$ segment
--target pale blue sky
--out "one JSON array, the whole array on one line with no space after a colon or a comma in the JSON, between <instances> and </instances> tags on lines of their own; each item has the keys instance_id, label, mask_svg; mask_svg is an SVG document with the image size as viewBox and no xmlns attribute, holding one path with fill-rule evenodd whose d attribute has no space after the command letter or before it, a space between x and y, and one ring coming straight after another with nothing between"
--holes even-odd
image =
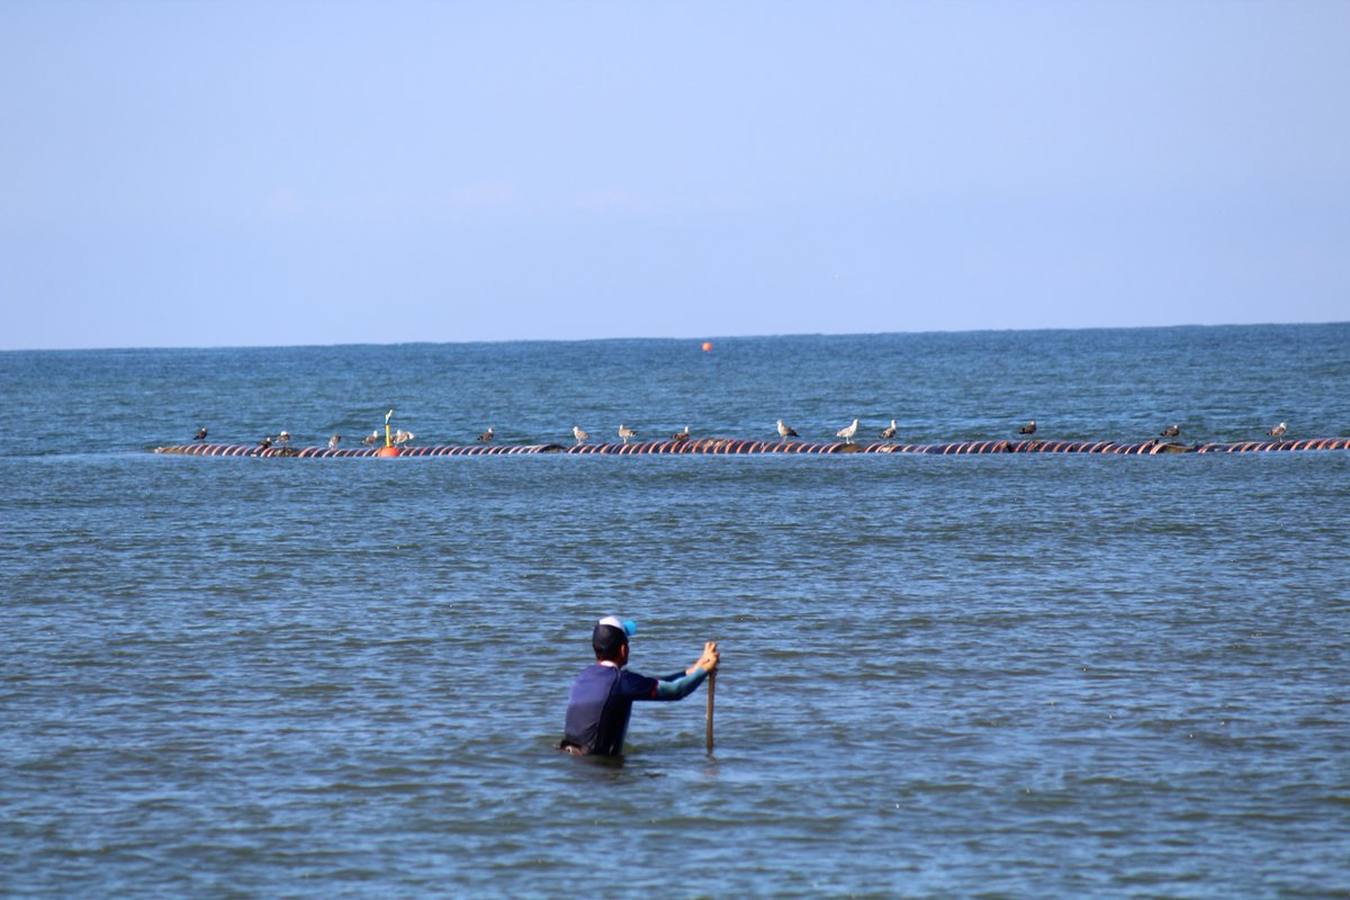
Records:
<instances>
[{"instance_id":1,"label":"pale blue sky","mask_svg":"<svg viewBox=\"0 0 1350 900\"><path fill-rule=\"evenodd\" d=\"M0 12L0 348L235 345L888 331L1346 320L1350 311L1350 3L1168 2L365 3L7 2Z\"/></svg>"}]
</instances>

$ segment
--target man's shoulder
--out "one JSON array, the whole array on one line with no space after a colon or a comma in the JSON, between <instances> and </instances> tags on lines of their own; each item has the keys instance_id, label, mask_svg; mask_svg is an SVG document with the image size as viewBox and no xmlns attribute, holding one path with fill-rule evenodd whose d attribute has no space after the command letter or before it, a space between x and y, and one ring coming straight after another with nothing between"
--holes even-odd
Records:
<instances>
[{"instance_id":1,"label":"man's shoulder","mask_svg":"<svg viewBox=\"0 0 1350 900\"><path fill-rule=\"evenodd\" d=\"M601 680L611 680L620 672L613 667L605 666L598 663L594 663L583 668L576 676L576 681L581 682Z\"/></svg>"},{"instance_id":2,"label":"man's shoulder","mask_svg":"<svg viewBox=\"0 0 1350 900\"><path fill-rule=\"evenodd\" d=\"M651 692L658 680L624 668L620 675L621 682L625 692L629 692L645 694Z\"/></svg>"},{"instance_id":3,"label":"man's shoulder","mask_svg":"<svg viewBox=\"0 0 1350 900\"><path fill-rule=\"evenodd\" d=\"M621 669L615 666L594 663L581 670L576 677L576 683L581 684L597 682L611 684L617 679L625 692L632 691L647 692L659 680L625 668Z\"/></svg>"}]
</instances>

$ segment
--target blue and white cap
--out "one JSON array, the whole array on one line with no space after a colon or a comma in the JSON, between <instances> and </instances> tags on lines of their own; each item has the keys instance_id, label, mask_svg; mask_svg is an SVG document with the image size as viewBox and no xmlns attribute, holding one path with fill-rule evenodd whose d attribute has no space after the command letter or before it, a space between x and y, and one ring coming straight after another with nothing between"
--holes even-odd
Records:
<instances>
[{"instance_id":1,"label":"blue and white cap","mask_svg":"<svg viewBox=\"0 0 1350 900\"><path fill-rule=\"evenodd\" d=\"M616 616L606 616L598 620L597 626L609 626L622 630L626 637L633 637L637 631L637 622L634 620L621 620Z\"/></svg>"},{"instance_id":2,"label":"blue and white cap","mask_svg":"<svg viewBox=\"0 0 1350 900\"><path fill-rule=\"evenodd\" d=\"M598 620L592 631L592 646L599 660L617 660L623 648L627 646L629 637L636 633L637 627L633 620L621 620L615 616L607 616Z\"/></svg>"}]
</instances>

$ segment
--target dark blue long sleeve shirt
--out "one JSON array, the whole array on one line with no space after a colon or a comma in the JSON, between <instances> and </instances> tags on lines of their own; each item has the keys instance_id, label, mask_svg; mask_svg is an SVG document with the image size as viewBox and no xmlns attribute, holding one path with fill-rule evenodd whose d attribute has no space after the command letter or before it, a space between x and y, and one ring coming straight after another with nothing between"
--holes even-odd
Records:
<instances>
[{"instance_id":1,"label":"dark blue long sleeve shirt","mask_svg":"<svg viewBox=\"0 0 1350 900\"><path fill-rule=\"evenodd\" d=\"M696 689L706 676L706 671L700 667L688 676L682 671L658 680L611 665L596 663L583 670L572 686L567 709L563 748L574 748L586 754L614 756L621 754L634 701L670 701L682 699Z\"/></svg>"}]
</instances>

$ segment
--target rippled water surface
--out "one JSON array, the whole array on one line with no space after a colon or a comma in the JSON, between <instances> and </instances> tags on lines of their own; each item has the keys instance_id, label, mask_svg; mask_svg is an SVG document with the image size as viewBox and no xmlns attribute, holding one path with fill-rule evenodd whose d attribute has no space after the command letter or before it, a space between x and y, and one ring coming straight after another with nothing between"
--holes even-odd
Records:
<instances>
[{"instance_id":1,"label":"rippled water surface","mask_svg":"<svg viewBox=\"0 0 1350 900\"><path fill-rule=\"evenodd\" d=\"M0 892L22 895L399 895L466 890L517 895L799 893L1254 896L1350 891L1350 548L1348 452L1146 457L525 457L293 460L171 458L145 452L208 425L212 439L249 441L286 427L303 444L370 432L388 408L425 443L469 440L490 423L504 442L564 441L573 423L608 437L622 420L642 431L768 437L778 416L819 440L858 415L873 432L895 416L907 441L1006 436L1032 416L1047 437L1144 438L1177 420L1187 441L1253 438L1282 418L1296 436L1350 435L1350 325L720 340L710 355L689 341L0 354L0 403L9 432L0 456L0 577L4 584L0 701ZM704 638L722 641L714 757L704 755L704 697L636 708L623 766L596 766L555 753L570 679L587 661L591 621L611 611L640 620L632 666L656 674L693 662Z\"/></svg>"}]
</instances>

